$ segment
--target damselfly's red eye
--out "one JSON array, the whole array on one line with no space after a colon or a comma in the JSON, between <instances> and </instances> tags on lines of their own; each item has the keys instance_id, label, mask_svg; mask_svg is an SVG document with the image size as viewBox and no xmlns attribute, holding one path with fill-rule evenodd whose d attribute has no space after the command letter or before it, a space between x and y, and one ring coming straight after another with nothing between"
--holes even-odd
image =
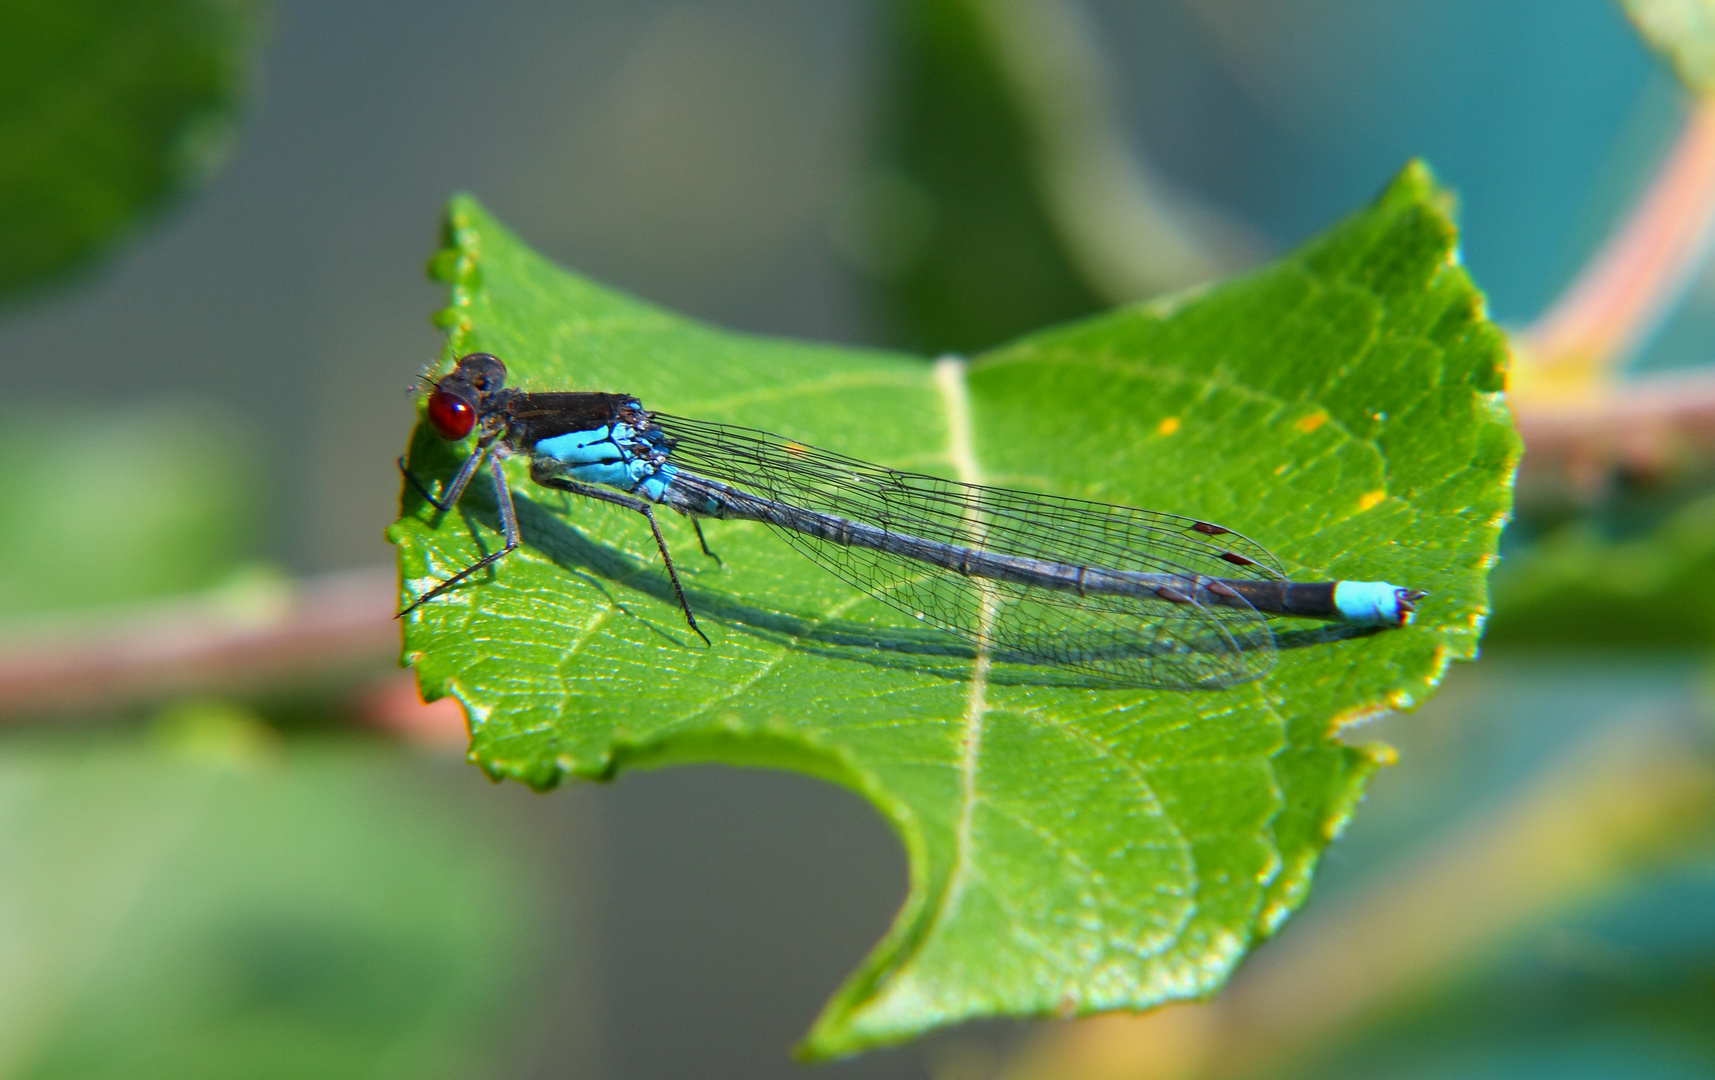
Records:
<instances>
[{"instance_id":1,"label":"damselfly's red eye","mask_svg":"<svg viewBox=\"0 0 1715 1080\"><path fill-rule=\"evenodd\" d=\"M445 440L456 441L465 438L474 427L478 412L471 403L452 393L442 390L437 390L429 395L427 406L428 419L439 435Z\"/></svg>"}]
</instances>

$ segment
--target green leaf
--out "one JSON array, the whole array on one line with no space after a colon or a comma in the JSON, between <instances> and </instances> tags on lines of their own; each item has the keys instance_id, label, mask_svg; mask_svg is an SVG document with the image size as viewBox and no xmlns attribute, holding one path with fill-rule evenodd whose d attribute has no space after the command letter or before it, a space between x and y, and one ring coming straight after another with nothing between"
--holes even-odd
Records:
<instances>
[{"instance_id":1,"label":"green leaf","mask_svg":"<svg viewBox=\"0 0 1715 1080\"><path fill-rule=\"evenodd\" d=\"M206 587L231 574L256 547L257 453L246 433L214 410L189 403L163 401L117 409L66 410L13 402L17 415L0 430L0 505L13 511L0 514L0 618L117 604Z\"/></svg>"},{"instance_id":2,"label":"green leaf","mask_svg":"<svg viewBox=\"0 0 1715 1080\"><path fill-rule=\"evenodd\" d=\"M1705 95L1715 91L1715 3L1710 0L1618 0L1621 7L1650 47L1672 66L1684 84L1695 93Z\"/></svg>"},{"instance_id":3,"label":"green leaf","mask_svg":"<svg viewBox=\"0 0 1715 1080\"><path fill-rule=\"evenodd\" d=\"M0 263L0 294L11 293L76 266L132 228L141 217L181 189L203 178L222 160L231 141L235 108L249 80L264 5L258 0L56 0L52 3L9 4L0 41Z\"/></svg>"},{"instance_id":4,"label":"green leaf","mask_svg":"<svg viewBox=\"0 0 1715 1080\"><path fill-rule=\"evenodd\" d=\"M1451 659L1473 657L1486 609L1485 575L1507 512L1518 441L1498 400L1506 348L1454 254L1455 233L1431 176L1414 165L1376 203L1277 266L1218 289L1045 332L956 368L896 354L748 337L715 330L572 277L527 250L470 198L455 199L435 274L451 284L451 353L485 349L507 360L515 386L630 391L664 411L763 428L883 464L1061 493L1168 510L1220 522L1265 541L1298 576L1386 580L1431 590L1414 628L1284 648L1272 677L1217 693L1106 689L974 678L971 659L901 654L855 645L907 620L822 572L757 524L711 522L706 531L723 564L702 557L688 523L661 522L713 646L689 634L638 514L533 489L513 461L525 545L493 569L407 617L405 651L427 698L456 695L471 718L473 759L489 772L546 788L567 776L606 779L625 768L703 760L796 769L846 785L871 800L896 828L908 854L912 889L891 931L825 1009L802 1049L809 1057L848 1053L977 1016L1081 1014L1205 996L1304 899L1317 855L1343 824L1386 748L1349 748L1331 736L1341 723L1424 700ZM438 516L409 490L393 529L407 599L499 544L493 499L474 485L458 512ZM419 426L410 449L413 468L443 483L464 454Z\"/></svg>"}]
</instances>

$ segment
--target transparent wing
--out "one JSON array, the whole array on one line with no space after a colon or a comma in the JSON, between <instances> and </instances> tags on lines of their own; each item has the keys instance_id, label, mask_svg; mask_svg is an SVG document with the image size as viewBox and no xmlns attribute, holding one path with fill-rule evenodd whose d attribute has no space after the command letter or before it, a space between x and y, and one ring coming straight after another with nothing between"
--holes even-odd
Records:
<instances>
[{"instance_id":1,"label":"transparent wing","mask_svg":"<svg viewBox=\"0 0 1715 1080\"><path fill-rule=\"evenodd\" d=\"M686 483L702 476L765 499L866 524L902 535L1004 555L1100 569L1170 575L1186 579L1283 579L1281 568L1269 551L1237 533L1197 519L1096 502L975 485L886 468L755 430L658 414L653 419L673 443L671 458ZM1055 666L1123 684L1179 689L1220 687L1260 677L1274 664L1274 641L1265 618L1247 605L1216 604L1201 586L1184 589L1176 601L1151 595L1093 595L962 575L956 569L868 547L850 546L771 524L786 542L830 572L915 619L985 648L996 661Z\"/></svg>"}]
</instances>

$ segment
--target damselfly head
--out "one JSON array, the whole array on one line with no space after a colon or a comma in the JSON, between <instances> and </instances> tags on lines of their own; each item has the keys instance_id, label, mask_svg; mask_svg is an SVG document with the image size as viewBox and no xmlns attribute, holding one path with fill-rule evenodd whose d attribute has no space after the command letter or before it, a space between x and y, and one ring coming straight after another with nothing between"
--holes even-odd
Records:
<instances>
[{"instance_id":1,"label":"damselfly head","mask_svg":"<svg viewBox=\"0 0 1715 1080\"><path fill-rule=\"evenodd\" d=\"M439 435L448 441L458 441L469 435L480 418L484 396L502 389L505 381L505 365L497 358L487 353L472 353L460 358L453 371L436 382L427 402L428 419Z\"/></svg>"}]
</instances>

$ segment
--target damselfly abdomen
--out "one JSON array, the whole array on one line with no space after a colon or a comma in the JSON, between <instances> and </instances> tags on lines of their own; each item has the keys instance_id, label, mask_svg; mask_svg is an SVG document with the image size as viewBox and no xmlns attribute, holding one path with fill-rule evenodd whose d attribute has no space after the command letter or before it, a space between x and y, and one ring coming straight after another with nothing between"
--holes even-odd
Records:
<instances>
[{"instance_id":1,"label":"damselfly abdomen","mask_svg":"<svg viewBox=\"0 0 1715 1080\"><path fill-rule=\"evenodd\" d=\"M435 508L452 509L485 459L527 455L535 484L634 509L647 518L687 623L705 641L653 514L664 506L690 518L759 521L826 570L922 624L960 639L990 661L1052 666L1122 684L1180 689L1223 687L1261 676L1273 665L1275 647L1267 616L1296 616L1377 628L1406 626L1424 593L1380 582L1290 582L1268 550L1231 530L1197 519L1115 505L971 484L879 466L764 432L651 412L631 395L599 392L528 392L505 386L505 365L492 355L473 352L435 384L426 404L429 421L440 437L457 442L477 432L477 445L439 499L417 484ZM399 614L408 614L519 546L517 514L501 467L490 467L505 545L420 595Z\"/></svg>"}]
</instances>

